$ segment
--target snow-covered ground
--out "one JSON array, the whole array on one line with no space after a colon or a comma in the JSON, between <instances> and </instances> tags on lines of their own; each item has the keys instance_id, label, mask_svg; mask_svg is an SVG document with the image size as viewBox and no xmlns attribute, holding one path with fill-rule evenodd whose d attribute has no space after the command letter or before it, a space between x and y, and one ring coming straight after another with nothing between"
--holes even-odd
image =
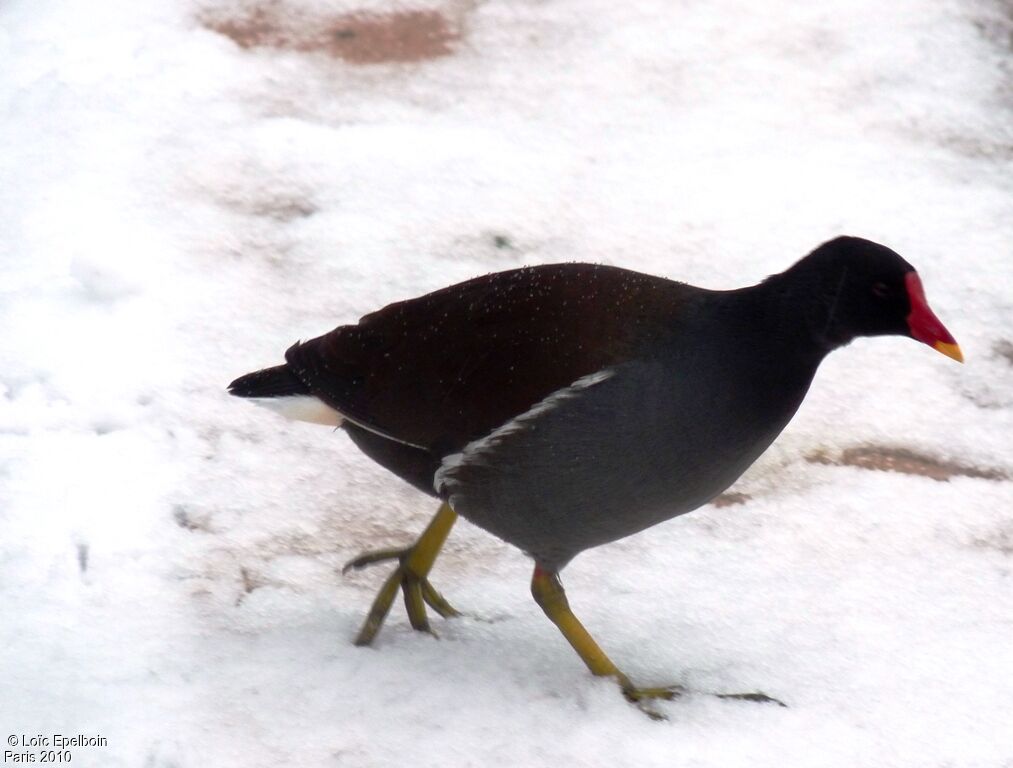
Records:
<instances>
[{"instance_id":1,"label":"snow-covered ground","mask_svg":"<svg viewBox=\"0 0 1013 768\"><path fill-rule=\"evenodd\" d=\"M436 0L429 6L330 0L260 2L5 0L0 18L0 737L83 733L105 737L106 746L72 748L73 765L150 768L258 766L882 766L1013 767L1013 482L1013 382L1013 113L1009 0L787 2ZM661 705L670 719L653 723L587 671L528 596L529 561L466 522L454 530L433 581L467 616L437 625L440 640L412 632L398 604L373 650L350 645L384 569L340 576L340 564L363 549L410 541L434 511L433 503L363 458L340 432L281 420L224 393L234 376L279 361L285 347L388 303L498 268L566 260L604 261L717 288L756 282L839 232L888 243L920 269L931 304L965 349L964 367L906 339L864 340L828 359L794 424L733 490L741 496L581 556L563 573L574 609L635 680L719 691L762 690L789 703L786 709L696 695ZM902 473L860 467L899 454ZM384 63L370 46L402 42Z\"/></svg>"}]
</instances>

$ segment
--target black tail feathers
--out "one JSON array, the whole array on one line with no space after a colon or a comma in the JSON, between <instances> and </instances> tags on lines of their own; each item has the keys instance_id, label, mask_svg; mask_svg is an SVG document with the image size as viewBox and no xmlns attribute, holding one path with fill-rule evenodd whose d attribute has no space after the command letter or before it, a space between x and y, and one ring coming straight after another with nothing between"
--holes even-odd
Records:
<instances>
[{"instance_id":1,"label":"black tail feathers","mask_svg":"<svg viewBox=\"0 0 1013 768\"><path fill-rule=\"evenodd\" d=\"M240 397L261 397L265 398L298 395L307 395L311 392L306 386L291 370L287 364L247 374L238 378L229 385L230 394Z\"/></svg>"}]
</instances>

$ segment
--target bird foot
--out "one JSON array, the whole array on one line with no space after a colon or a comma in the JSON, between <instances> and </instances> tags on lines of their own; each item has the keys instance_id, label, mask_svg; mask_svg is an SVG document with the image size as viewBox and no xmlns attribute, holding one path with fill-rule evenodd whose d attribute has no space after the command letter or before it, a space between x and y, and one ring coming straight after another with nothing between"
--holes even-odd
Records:
<instances>
[{"instance_id":1,"label":"bird foot","mask_svg":"<svg viewBox=\"0 0 1013 768\"><path fill-rule=\"evenodd\" d=\"M667 720L666 716L652 706L652 702L658 700L671 700L679 697L686 693L686 689L679 685L642 687L634 685L630 679L623 673L618 670L612 675L618 683L624 697L653 720Z\"/></svg>"},{"instance_id":2,"label":"bird foot","mask_svg":"<svg viewBox=\"0 0 1013 768\"><path fill-rule=\"evenodd\" d=\"M381 587L355 641L355 645L363 646L372 644L388 613L399 590L403 593L407 613L413 629L436 635L429 623L425 605L428 605L442 617L449 618L461 615L431 584L425 574L418 573L412 561L416 546L403 549L388 549L364 553L350 561L342 568L342 574L352 570L358 570L377 563L398 560L398 565Z\"/></svg>"},{"instance_id":3,"label":"bird foot","mask_svg":"<svg viewBox=\"0 0 1013 768\"><path fill-rule=\"evenodd\" d=\"M657 700L672 700L681 696L686 693L686 689L679 685L648 687L640 687L632 685L629 680L622 676L618 679L624 697L653 720L667 720L667 716L653 707L650 702Z\"/></svg>"},{"instance_id":4,"label":"bird foot","mask_svg":"<svg viewBox=\"0 0 1013 768\"><path fill-rule=\"evenodd\" d=\"M678 685L654 687L638 687L625 683L621 683L621 689L624 696L630 701L634 703L652 699L671 700L679 697L686 693L686 689Z\"/></svg>"},{"instance_id":5,"label":"bird foot","mask_svg":"<svg viewBox=\"0 0 1013 768\"><path fill-rule=\"evenodd\" d=\"M680 685L649 687L642 687L634 686L627 677L620 675L618 679L624 697L653 720L668 720L667 716L653 707L651 702L658 700L672 700L692 692ZM721 693L707 692L707 694L722 699L728 699L748 701L756 703L775 704L781 707L788 707L784 702L758 691L742 693Z\"/></svg>"}]
</instances>

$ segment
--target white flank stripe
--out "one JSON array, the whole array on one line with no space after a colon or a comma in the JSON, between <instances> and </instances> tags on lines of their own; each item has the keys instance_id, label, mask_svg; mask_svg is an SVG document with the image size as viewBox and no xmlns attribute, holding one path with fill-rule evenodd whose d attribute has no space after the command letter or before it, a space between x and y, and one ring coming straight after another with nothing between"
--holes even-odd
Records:
<instances>
[{"instance_id":1,"label":"white flank stripe","mask_svg":"<svg viewBox=\"0 0 1013 768\"><path fill-rule=\"evenodd\" d=\"M552 393L534 405L527 411L511 419L484 437L468 443L460 452L447 455L434 475L433 486L437 493L441 494L446 486L454 482L452 475L457 468L477 460L482 453L494 447L506 436L529 428L531 422L556 407L561 403L576 396L582 391L611 377L615 369L608 368L582 377L566 387Z\"/></svg>"},{"instance_id":2,"label":"white flank stripe","mask_svg":"<svg viewBox=\"0 0 1013 768\"><path fill-rule=\"evenodd\" d=\"M289 419L336 427L341 425L343 418L341 414L318 398L311 395L291 395L278 397L248 398L251 402L274 411Z\"/></svg>"}]
</instances>

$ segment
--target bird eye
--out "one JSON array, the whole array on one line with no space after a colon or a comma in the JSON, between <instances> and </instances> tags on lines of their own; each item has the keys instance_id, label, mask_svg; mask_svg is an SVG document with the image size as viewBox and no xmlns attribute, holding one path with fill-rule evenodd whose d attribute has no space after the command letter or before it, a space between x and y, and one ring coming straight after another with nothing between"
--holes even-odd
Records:
<instances>
[{"instance_id":1,"label":"bird eye","mask_svg":"<svg viewBox=\"0 0 1013 768\"><path fill-rule=\"evenodd\" d=\"M878 298L886 298L889 294L889 288L884 282L878 281L871 286L872 293Z\"/></svg>"}]
</instances>

